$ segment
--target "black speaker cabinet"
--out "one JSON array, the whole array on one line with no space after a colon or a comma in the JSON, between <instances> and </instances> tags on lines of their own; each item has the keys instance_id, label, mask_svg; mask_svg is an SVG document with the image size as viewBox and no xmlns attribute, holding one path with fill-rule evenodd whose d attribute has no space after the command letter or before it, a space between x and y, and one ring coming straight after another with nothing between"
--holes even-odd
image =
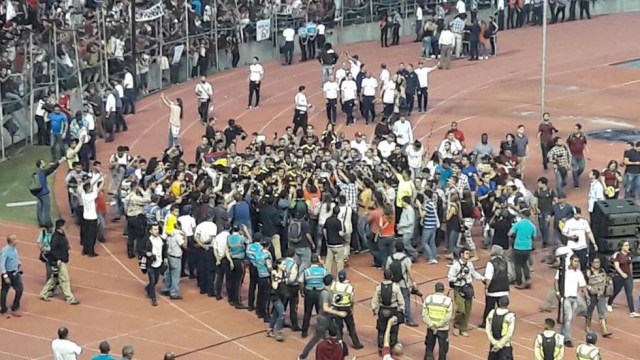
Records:
<instances>
[{"instance_id":1,"label":"black speaker cabinet","mask_svg":"<svg viewBox=\"0 0 640 360\"><path fill-rule=\"evenodd\" d=\"M614 200L610 200L598 201L594 204L594 208L591 221L594 223L602 223L607 226L616 226L623 225L640 224L640 206L630 199L618 199Z\"/></svg>"}]
</instances>

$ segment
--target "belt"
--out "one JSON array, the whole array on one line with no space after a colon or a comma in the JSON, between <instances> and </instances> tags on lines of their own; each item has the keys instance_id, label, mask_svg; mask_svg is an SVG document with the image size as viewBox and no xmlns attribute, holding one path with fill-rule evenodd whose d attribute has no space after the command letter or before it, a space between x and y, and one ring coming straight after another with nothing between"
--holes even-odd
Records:
<instances>
[{"instance_id":1,"label":"belt","mask_svg":"<svg viewBox=\"0 0 640 360\"><path fill-rule=\"evenodd\" d=\"M177 259L181 259L181 256L168 255L168 257Z\"/></svg>"}]
</instances>

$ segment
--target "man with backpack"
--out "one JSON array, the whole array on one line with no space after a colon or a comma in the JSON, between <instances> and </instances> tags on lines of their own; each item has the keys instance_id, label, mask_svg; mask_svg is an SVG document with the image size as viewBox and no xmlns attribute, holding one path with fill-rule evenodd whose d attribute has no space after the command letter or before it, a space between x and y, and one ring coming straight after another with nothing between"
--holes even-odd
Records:
<instances>
[{"instance_id":1,"label":"man with backpack","mask_svg":"<svg viewBox=\"0 0 640 360\"><path fill-rule=\"evenodd\" d=\"M514 313L508 310L509 300L508 296L503 296L498 301L498 307L490 312L486 320L486 327L485 331L490 343L490 348L488 360L508 360L513 359L513 350L511 342L514 333L516 317Z\"/></svg>"},{"instance_id":2,"label":"man with backpack","mask_svg":"<svg viewBox=\"0 0 640 360\"><path fill-rule=\"evenodd\" d=\"M558 333L554 330L555 326L555 320L551 318L547 318L545 321L545 327L544 331L538 334L535 339L534 346L534 352L535 360L559 360L564 359L564 353L565 349L564 344L564 336Z\"/></svg>"},{"instance_id":3,"label":"man with backpack","mask_svg":"<svg viewBox=\"0 0 640 360\"><path fill-rule=\"evenodd\" d=\"M346 312L347 314L344 318L336 317L336 322L340 338L343 338L343 325L346 324L347 329L352 340L354 349L361 349L364 347L360 342L357 333L353 314L354 296L354 289L352 284L347 279L347 275L346 270L342 269L338 274L338 281L334 281L331 286L332 300L332 306L334 309Z\"/></svg>"},{"instance_id":4,"label":"man with backpack","mask_svg":"<svg viewBox=\"0 0 640 360\"><path fill-rule=\"evenodd\" d=\"M307 338L308 330L310 324L311 314L314 307L316 311L316 314L320 314L319 303L320 292L324 289L323 279L329 273L320 262L319 256L316 253L311 256L311 266L304 271L302 281L303 289L301 289L301 293L304 298L304 313L302 329L302 338Z\"/></svg>"},{"instance_id":5,"label":"man with backpack","mask_svg":"<svg viewBox=\"0 0 640 360\"><path fill-rule=\"evenodd\" d=\"M288 306L290 312L291 330L294 332L302 331L299 326L297 309L299 300L299 293L300 289L299 282L300 274L298 265L294 258L296 250L293 248L287 248L286 257L284 260L285 266L285 293L283 301L285 312Z\"/></svg>"},{"instance_id":6,"label":"man with backpack","mask_svg":"<svg viewBox=\"0 0 640 360\"><path fill-rule=\"evenodd\" d=\"M412 289L417 288L417 286L413 279L411 270L412 262L411 258L405 254L405 247L402 241L398 240L395 244L395 253L390 256L386 262L385 270L386 269L392 272L392 281L399 286L404 300L405 325L412 327L417 327L418 325L413 319L411 312L411 295Z\"/></svg>"},{"instance_id":7,"label":"man with backpack","mask_svg":"<svg viewBox=\"0 0 640 360\"><path fill-rule=\"evenodd\" d=\"M391 325L390 334L390 348L393 348L398 342L399 325L404 322L403 310L405 306L404 299L400 288L397 283L392 281L393 275L391 270L385 268L384 273L384 280L376 286L375 292L372 298L371 303L373 313L377 318L376 328L377 330L377 342L379 353L381 354L385 344L384 343L385 332L390 319L397 317L398 321Z\"/></svg>"},{"instance_id":8,"label":"man with backpack","mask_svg":"<svg viewBox=\"0 0 640 360\"><path fill-rule=\"evenodd\" d=\"M288 249L294 250L294 254L293 257L298 267L298 272L301 274L310 266L312 249L314 248L315 244L313 240L310 223L304 218L305 214L304 212L295 211L292 218L291 218L287 229Z\"/></svg>"},{"instance_id":9,"label":"man with backpack","mask_svg":"<svg viewBox=\"0 0 640 360\"><path fill-rule=\"evenodd\" d=\"M340 207L334 207L332 216L327 219L324 226L323 231L327 246L326 268L329 273L332 273L333 262L335 259L336 265L336 271L339 272L344 268L345 252L344 226L342 221L338 217L340 213Z\"/></svg>"}]
</instances>

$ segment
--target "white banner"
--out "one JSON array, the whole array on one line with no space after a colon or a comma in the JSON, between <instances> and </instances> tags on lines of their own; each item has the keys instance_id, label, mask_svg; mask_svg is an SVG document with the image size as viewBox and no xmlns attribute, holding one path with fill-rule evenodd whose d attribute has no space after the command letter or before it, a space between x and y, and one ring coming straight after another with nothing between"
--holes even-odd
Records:
<instances>
[{"instance_id":1,"label":"white banner","mask_svg":"<svg viewBox=\"0 0 640 360\"><path fill-rule=\"evenodd\" d=\"M186 46L182 44L180 45L175 46L174 51L173 59L172 60L172 64L178 64L180 61L185 47Z\"/></svg>"},{"instance_id":2,"label":"white banner","mask_svg":"<svg viewBox=\"0 0 640 360\"><path fill-rule=\"evenodd\" d=\"M136 8L136 22L144 22L154 20L158 18L163 16L165 10L164 3L161 1L146 9L140 9Z\"/></svg>"},{"instance_id":3,"label":"white banner","mask_svg":"<svg viewBox=\"0 0 640 360\"><path fill-rule=\"evenodd\" d=\"M261 20L256 23L256 40L259 41L267 40L270 38L271 32L271 19L266 19L268 20Z\"/></svg>"}]
</instances>

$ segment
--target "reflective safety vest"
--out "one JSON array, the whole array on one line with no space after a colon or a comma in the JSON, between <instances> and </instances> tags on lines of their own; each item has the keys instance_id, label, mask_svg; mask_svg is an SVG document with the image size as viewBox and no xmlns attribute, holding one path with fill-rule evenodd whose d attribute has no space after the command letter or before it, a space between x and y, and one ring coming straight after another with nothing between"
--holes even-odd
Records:
<instances>
[{"instance_id":1,"label":"reflective safety vest","mask_svg":"<svg viewBox=\"0 0 640 360\"><path fill-rule=\"evenodd\" d=\"M271 259L271 255L266 249L261 249L261 251L256 254L256 260L254 265L257 269L259 278L267 278L271 277L270 270L267 265L267 259Z\"/></svg>"},{"instance_id":2,"label":"reflective safety vest","mask_svg":"<svg viewBox=\"0 0 640 360\"><path fill-rule=\"evenodd\" d=\"M286 279L285 280L286 285L295 286L299 285L298 276L299 278L298 270L298 266L293 258L288 257L284 259Z\"/></svg>"},{"instance_id":3,"label":"reflective safety vest","mask_svg":"<svg viewBox=\"0 0 640 360\"><path fill-rule=\"evenodd\" d=\"M576 347L576 360L601 360L600 350L595 346L590 344L581 344Z\"/></svg>"},{"instance_id":4,"label":"reflective safety vest","mask_svg":"<svg viewBox=\"0 0 640 360\"><path fill-rule=\"evenodd\" d=\"M449 314L452 301L449 297L443 294L436 294L427 295L427 297L424 304L427 310L427 315L432 324L433 323L438 324L443 322L445 318L446 318L452 314Z\"/></svg>"},{"instance_id":5,"label":"reflective safety vest","mask_svg":"<svg viewBox=\"0 0 640 360\"><path fill-rule=\"evenodd\" d=\"M243 235L237 234L233 234L229 236L228 241L229 252L232 258L235 259L241 260L245 259L245 239Z\"/></svg>"},{"instance_id":6,"label":"reflective safety vest","mask_svg":"<svg viewBox=\"0 0 640 360\"><path fill-rule=\"evenodd\" d=\"M256 255L260 252L261 252L263 248L261 244L256 242L249 244L246 249L246 257L251 263L254 267L257 267L256 262Z\"/></svg>"},{"instance_id":7,"label":"reflective safety vest","mask_svg":"<svg viewBox=\"0 0 640 360\"><path fill-rule=\"evenodd\" d=\"M334 281L331 286L332 298L332 306L340 309L351 308L353 297L354 290L352 285L348 283L344 283L336 281Z\"/></svg>"},{"instance_id":8,"label":"reflective safety vest","mask_svg":"<svg viewBox=\"0 0 640 360\"><path fill-rule=\"evenodd\" d=\"M326 269L319 265L313 265L305 270L304 275L304 279L305 289L310 290L321 290L324 288L324 284L323 280L325 275L328 273Z\"/></svg>"}]
</instances>

